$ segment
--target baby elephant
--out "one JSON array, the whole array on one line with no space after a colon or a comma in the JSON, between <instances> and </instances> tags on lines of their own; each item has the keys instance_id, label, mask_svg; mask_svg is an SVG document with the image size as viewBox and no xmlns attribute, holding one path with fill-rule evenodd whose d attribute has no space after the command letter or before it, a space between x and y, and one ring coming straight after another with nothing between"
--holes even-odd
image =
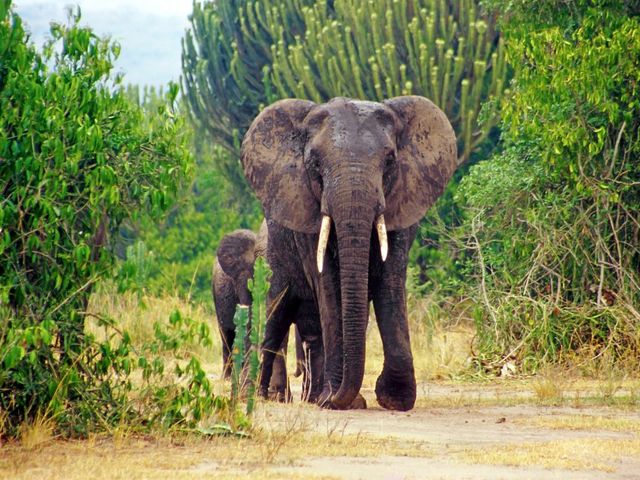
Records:
<instances>
[{"instance_id":1,"label":"baby elephant","mask_svg":"<svg viewBox=\"0 0 640 480\"><path fill-rule=\"evenodd\" d=\"M252 278L255 260L266 253L267 239L267 231L265 223L257 235L250 230L240 229L226 235L221 241L218 248L213 270L212 290L218 325L222 341L223 365L223 376L230 379L232 367L231 351L235 340L235 332L234 315L238 304L250 305L252 301L251 294L247 285L248 280ZM273 374L266 385L272 397L280 401L289 401L291 396L288 385L285 361L287 342L286 337L280 344L278 349L280 354L275 355ZM297 341L297 346L298 369L296 375L300 374L303 357L301 342ZM248 335L245 339L245 352L249 347L249 340Z\"/></svg>"}]
</instances>

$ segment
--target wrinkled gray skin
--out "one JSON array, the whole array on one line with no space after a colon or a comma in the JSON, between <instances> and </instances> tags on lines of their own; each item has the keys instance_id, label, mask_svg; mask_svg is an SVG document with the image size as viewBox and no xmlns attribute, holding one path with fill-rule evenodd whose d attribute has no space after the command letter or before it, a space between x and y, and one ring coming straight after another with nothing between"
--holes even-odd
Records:
<instances>
[{"instance_id":1,"label":"wrinkled gray skin","mask_svg":"<svg viewBox=\"0 0 640 480\"><path fill-rule=\"evenodd\" d=\"M415 406L416 388L407 317L405 284L408 253L420 220L442 192L457 166L456 137L444 113L424 97L406 96L379 103L337 98L325 104L292 99L277 102L264 110L253 122L243 141L241 157L245 174L262 204L269 229L268 261L273 272L268 300L274 311L266 330L265 344L277 345L282 335L282 316L297 305L310 310L309 319L315 319L316 326L308 329L321 334L324 359L323 385L317 401L323 406L341 409L350 408L361 402L360 390L364 374L365 338L370 300L373 304L383 344L384 366L375 388L378 403L387 409L408 410ZM317 264L318 239L323 216L330 217L331 230L321 273ZM388 235L388 257L383 262L375 224L383 214Z\"/></svg>"},{"instance_id":2,"label":"wrinkled gray skin","mask_svg":"<svg viewBox=\"0 0 640 480\"><path fill-rule=\"evenodd\" d=\"M313 300L300 298L291 292L279 289L270 289L268 302L270 314L266 329L264 342L262 346L261 381L258 392L263 398L268 398L269 384L273 370L278 371L274 366L278 345L286 338L292 323L296 324L296 350L299 368L303 373L302 400L316 403L322 391L324 374L324 356L321 331L317 305ZM281 256L271 255L270 259L280 262L287 262L288 258L286 254ZM277 291L281 293L275 300L271 295ZM283 270L281 265L278 269Z\"/></svg>"},{"instance_id":3,"label":"wrinkled gray skin","mask_svg":"<svg viewBox=\"0 0 640 480\"><path fill-rule=\"evenodd\" d=\"M237 230L226 235L221 241L218 248L213 270L212 290L218 325L222 341L223 361L223 373L225 378L230 378L232 366L231 352L235 338L235 326L233 320L237 304L251 305L251 294L247 286L247 281L253 277L254 261L260 256L265 256L267 243L267 232L265 222L257 236L251 230ZM283 338L278 346L279 354L275 356L274 365L274 373L267 387L275 399L282 401L290 399L284 355L286 354L287 338ZM249 347L249 339L245 338L245 352Z\"/></svg>"}]
</instances>

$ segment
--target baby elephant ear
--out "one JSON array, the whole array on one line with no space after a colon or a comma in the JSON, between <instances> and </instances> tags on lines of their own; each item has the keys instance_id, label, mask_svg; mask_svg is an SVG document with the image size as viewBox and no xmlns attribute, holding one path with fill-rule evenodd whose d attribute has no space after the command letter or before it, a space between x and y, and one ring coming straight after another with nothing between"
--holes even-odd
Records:
<instances>
[{"instance_id":1,"label":"baby elephant ear","mask_svg":"<svg viewBox=\"0 0 640 480\"><path fill-rule=\"evenodd\" d=\"M253 122L242 141L241 160L245 175L261 203L266 217L292 230L307 233L316 233L320 226L320 207L310 188L309 181L303 163L303 157L306 135L301 124L315 103L303 100L288 99L279 101L263 110Z\"/></svg>"},{"instance_id":2,"label":"baby elephant ear","mask_svg":"<svg viewBox=\"0 0 640 480\"><path fill-rule=\"evenodd\" d=\"M443 192L457 165L457 150L455 133L444 113L428 99L418 96L402 96L383 102L396 113L400 121L400 125L397 137L398 178L386 198L385 218L388 230L396 230L406 228L418 222Z\"/></svg>"},{"instance_id":3,"label":"baby elephant ear","mask_svg":"<svg viewBox=\"0 0 640 480\"><path fill-rule=\"evenodd\" d=\"M252 231L243 229L234 231L224 236L220 242L217 251L217 258L222 270L234 280L240 279L243 276L251 275L253 271L253 266L255 259L255 248L256 236Z\"/></svg>"}]
</instances>

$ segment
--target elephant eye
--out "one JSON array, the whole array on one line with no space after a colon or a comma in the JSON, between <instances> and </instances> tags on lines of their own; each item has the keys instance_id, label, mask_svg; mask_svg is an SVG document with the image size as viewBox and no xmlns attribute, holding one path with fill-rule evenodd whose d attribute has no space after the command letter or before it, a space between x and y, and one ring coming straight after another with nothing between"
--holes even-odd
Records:
<instances>
[{"instance_id":1,"label":"elephant eye","mask_svg":"<svg viewBox=\"0 0 640 480\"><path fill-rule=\"evenodd\" d=\"M320 170L319 169L320 161L320 156L317 151L312 151L311 155L310 156L310 166L316 171Z\"/></svg>"},{"instance_id":2,"label":"elephant eye","mask_svg":"<svg viewBox=\"0 0 640 480\"><path fill-rule=\"evenodd\" d=\"M396 159L396 155L394 151L389 151L385 157L384 164L385 168L389 168L390 167L395 163Z\"/></svg>"},{"instance_id":3,"label":"elephant eye","mask_svg":"<svg viewBox=\"0 0 640 480\"><path fill-rule=\"evenodd\" d=\"M305 160L305 165L308 171L313 175L319 175L321 157L320 153L317 149L313 148L309 148L307 156Z\"/></svg>"}]
</instances>

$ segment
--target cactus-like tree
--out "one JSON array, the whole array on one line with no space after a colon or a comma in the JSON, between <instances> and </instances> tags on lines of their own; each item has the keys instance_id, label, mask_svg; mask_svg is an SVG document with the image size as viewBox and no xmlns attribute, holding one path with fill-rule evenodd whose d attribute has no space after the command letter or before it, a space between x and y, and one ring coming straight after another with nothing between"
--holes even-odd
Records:
<instances>
[{"instance_id":1,"label":"cactus-like tree","mask_svg":"<svg viewBox=\"0 0 640 480\"><path fill-rule=\"evenodd\" d=\"M473 150L481 144L497 121L496 102L489 103L489 110L478 120L482 101L500 98L504 88L506 69L502 44L492 19L479 14L476 0L345 0L335 3L335 10L328 8L324 1L301 9L306 28L304 36L296 35L293 42L282 36L276 37L271 49L273 60L265 80L274 87L269 101L289 95L321 102L335 96L380 100L399 95L418 94L429 98L446 112L456 130L460 144L461 161L466 161ZM277 25L271 25L269 29L277 34Z\"/></svg>"},{"instance_id":2,"label":"cactus-like tree","mask_svg":"<svg viewBox=\"0 0 640 480\"><path fill-rule=\"evenodd\" d=\"M186 35L183 46L184 87L196 119L206 127L215 140L234 152L239 139L261 107L280 98L295 96L321 102L337 96L377 100L404 94L419 94L430 98L447 113L458 135L462 163L485 140L490 130L497 122L496 106L505 86L506 69L501 39L495 28L494 18L480 14L477 0L339 0L333 1L287 0L279 3L274 0L235 1L195 3L191 29ZM240 171L235 154L221 167L234 184ZM481 106L487 99L494 99L483 114L479 115Z\"/></svg>"},{"instance_id":3,"label":"cactus-like tree","mask_svg":"<svg viewBox=\"0 0 640 480\"><path fill-rule=\"evenodd\" d=\"M188 101L193 118L211 137L215 143L224 147L230 154L216 156L218 167L234 186L242 197L247 189L239 162L239 144L242 136L269 96L263 82L263 68L271 63L271 47L274 32L289 42L289 35L304 31L304 24L300 15L303 0L289 0L282 2L267 0L253 1L237 0L194 2L194 9L190 18L191 28L187 31L182 43L182 87ZM280 29L272 27L280 25Z\"/></svg>"}]
</instances>

